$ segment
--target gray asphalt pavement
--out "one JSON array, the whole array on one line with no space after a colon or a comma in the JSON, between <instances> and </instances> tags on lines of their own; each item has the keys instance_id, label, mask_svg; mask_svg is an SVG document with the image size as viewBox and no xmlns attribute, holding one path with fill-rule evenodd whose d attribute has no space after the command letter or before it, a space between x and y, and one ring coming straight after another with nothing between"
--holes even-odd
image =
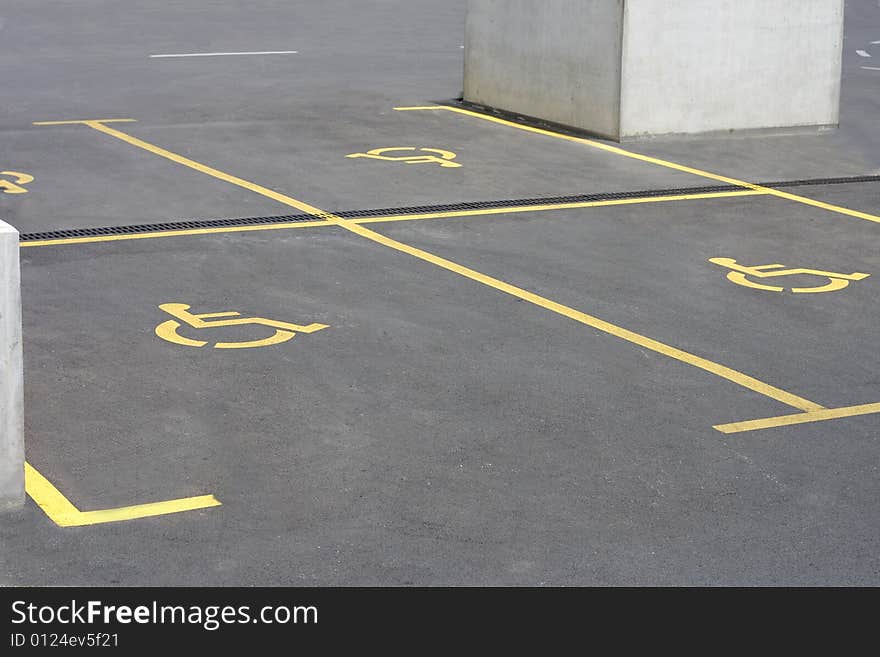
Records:
<instances>
[{"instance_id":1,"label":"gray asphalt pavement","mask_svg":"<svg viewBox=\"0 0 880 657\"><path fill-rule=\"evenodd\" d=\"M26 194L0 194L0 217L26 233L165 222L425 206L437 207L251 228L192 227L188 234L153 233L23 242L22 265L29 500L23 510L0 517L0 585L50 585L878 585L880 413L878 182L820 180L880 174L878 71L867 69L856 49L880 50L880 9L874 1L848 2L841 128L830 132L638 141L624 149L695 168L694 174L447 110L396 111L456 99L461 87L464 0L352 3L187 1L122 9L108 0L59 3L9 1L0 10L0 64L5 102L0 117L0 169L32 174ZM795 198L719 186L704 171L755 182L813 179L816 184L778 188ZM156 58L149 55L288 50L286 55ZM385 152L385 157L433 156L427 163L348 156L383 148L434 149ZM33 122L134 118L126 123L33 126ZM759 428L731 424L798 415ZM767 277L772 264L806 271ZM589 199L533 202L524 199L589 195ZM191 315L169 312L167 304L186 304ZM223 325L227 320L256 318L263 323ZM224 348L261 339L275 345ZM837 290L794 293L828 283Z\"/></svg>"}]
</instances>

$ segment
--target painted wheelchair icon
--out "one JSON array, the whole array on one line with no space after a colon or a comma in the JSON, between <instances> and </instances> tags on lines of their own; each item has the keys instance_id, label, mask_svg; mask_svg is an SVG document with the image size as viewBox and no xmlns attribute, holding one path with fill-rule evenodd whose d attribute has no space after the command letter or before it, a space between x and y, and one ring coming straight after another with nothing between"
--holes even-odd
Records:
<instances>
[{"instance_id":1,"label":"painted wheelchair icon","mask_svg":"<svg viewBox=\"0 0 880 657\"><path fill-rule=\"evenodd\" d=\"M212 347L218 349L231 349L261 347L283 343L293 338L298 332L311 333L328 327L328 325L313 323L305 326L258 317L241 317L241 313L233 311L195 314L188 312L191 306L180 303L167 303L159 305L160 309L176 318L163 322L156 327L155 332L157 336L171 343L193 347L204 347L208 342L185 337L179 334L178 330L184 324L194 329L214 328L245 325L258 325L274 328L276 333L265 339L234 342L216 342ZM238 317L236 319L222 319L222 318Z\"/></svg>"},{"instance_id":2,"label":"painted wheelchair icon","mask_svg":"<svg viewBox=\"0 0 880 657\"><path fill-rule=\"evenodd\" d=\"M860 281L870 276L870 274L857 272L846 274L828 271L804 268L786 268L781 264L774 264L754 266L746 266L739 264L732 258L717 257L710 258L709 262L734 270L727 274L728 280L739 285L756 289L778 292L784 292L785 287L762 284L749 279L747 276L763 279L775 277L804 274L817 276L827 280L826 284L810 287L790 287L792 293L815 293L835 291L846 288L851 281Z\"/></svg>"},{"instance_id":3,"label":"painted wheelchair icon","mask_svg":"<svg viewBox=\"0 0 880 657\"><path fill-rule=\"evenodd\" d=\"M453 161L456 157L456 153L440 149L407 147L389 147L370 150L364 153L354 153L346 155L347 158L366 158L411 164L435 163L444 168L458 168L463 165ZM413 152L417 150L435 155L414 155L392 156L384 154L391 152Z\"/></svg>"}]
</instances>

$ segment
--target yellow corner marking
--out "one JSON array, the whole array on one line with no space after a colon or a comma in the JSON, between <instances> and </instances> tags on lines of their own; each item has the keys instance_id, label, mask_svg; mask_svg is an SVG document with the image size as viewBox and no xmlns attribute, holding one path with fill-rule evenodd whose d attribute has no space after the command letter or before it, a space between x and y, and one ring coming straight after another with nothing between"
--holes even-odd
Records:
<instances>
[{"instance_id":1,"label":"yellow corner marking","mask_svg":"<svg viewBox=\"0 0 880 657\"><path fill-rule=\"evenodd\" d=\"M583 144L598 149L633 159L737 186L763 191L770 195L808 205L832 212L880 223L880 216L826 203L772 188L765 187L730 177L717 174L654 157L644 155L590 139L571 136L548 130L520 124L507 120L456 107L442 106L419 106L417 107L394 107L398 111L411 111L434 110L449 111L529 132Z\"/></svg>"},{"instance_id":2,"label":"yellow corner marking","mask_svg":"<svg viewBox=\"0 0 880 657\"><path fill-rule=\"evenodd\" d=\"M650 197L637 197L596 201L546 204L526 206L510 206L469 210L442 211L430 213L391 215L349 219L351 223L366 224L444 218L536 212L646 203L682 201L760 195L766 195L766 192L753 190L740 190L727 192L695 193L690 194ZM78 244L183 236L206 235L218 233L230 233L335 226L335 223L328 221L310 221L246 226L235 226L139 233L128 235L115 235L39 240L20 243L21 248Z\"/></svg>"},{"instance_id":3,"label":"yellow corner marking","mask_svg":"<svg viewBox=\"0 0 880 657\"><path fill-rule=\"evenodd\" d=\"M727 434L751 431L769 428L822 421L871 414L880 413L880 402L862 405L820 410L754 420L717 425L712 428Z\"/></svg>"},{"instance_id":4,"label":"yellow corner marking","mask_svg":"<svg viewBox=\"0 0 880 657\"><path fill-rule=\"evenodd\" d=\"M805 412L825 408L820 405L722 365L641 335L474 270L385 236L357 223L341 218L302 201L205 165L96 122L88 122L88 126L103 133L187 167L298 209L374 242L414 257L498 290L611 335L711 373L758 393Z\"/></svg>"},{"instance_id":5,"label":"yellow corner marking","mask_svg":"<svg viewBox=\"0 0 880 657\"><path fill-rule=\"evenodd\" d=\"M26 492L54 523L62 527L81 526L123 521L213 507L222 505L213 495L199 496L146 504L85 512L79 510L47 479L26 461L25 466Z\"/></svg>"},{"instance_id":6,"label":"yellow corner marking","mask_svg":"<svg viewBox=\"0 0 880 657\"><path fill-rule=\"evenodd\" d=\"M851 281L859 281L871 276L866 273L856 272L849 274L803 268L787 268L783 265L778 263L758 266L746 266L738 264L734 258L716 257L708 259L711 263L734 270L727 274L727 279L741 286L770 291L781 292L786 288L757 283L746 278L747 275L762 278L795 275L813 275L829 279L828 283L820 286L791 288L792 293L816 293L840 290L846 288Z\"/></svg>"}]
</instances>

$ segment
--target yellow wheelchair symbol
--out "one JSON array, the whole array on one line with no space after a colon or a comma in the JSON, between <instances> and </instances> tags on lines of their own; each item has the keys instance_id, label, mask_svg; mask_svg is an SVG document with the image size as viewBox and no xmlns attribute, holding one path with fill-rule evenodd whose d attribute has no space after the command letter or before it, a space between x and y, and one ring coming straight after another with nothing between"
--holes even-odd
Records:
<instances>
[{"instance_id":1,"label":"yellow wheelchair symbol","mask_svg":"<svg viewBox=\"0 0 880 657\"><path fill-rule=\"evenodd\" d=\"M1 171L0 175L7 176L11 176L16 182L0 179L0 190L7 194L21 194L26 193L30 191L21 186L26 185L34 180L33 176L28 174L10 171Z\"/></svg>"},{"instance_id":2,"label":"yellow wheelchair symbol","mask_svg":"<svg viewBox=\"0 0 880 657\"><path fill-rule=\"evenodd\" d=\"M842 289L847 287L850 281L858 281L867 278L870 274L857 272L848 274L803 268L795 268L785 269L783 264L774 264L755 266L745 266L738 264L733 258L709 258L709 262L734 270L727 274L727 278L736 284L752 288L777 292L781 292L786 289L782 287L761 284L746 278L746 275L761 278L805 274L826 278L830 281L823 285L811 287L799 287L791 288L792 293L809 293L828 292Z\"/></svg>"},{"instance_id":3,"label":"yellow wheelchair symbol","mask_svg":"<svg viewBox=\"0 0 880 657\"><path fill-rule=\"evenodd\" d=\"M213 348L226 349L260 347L283 343L293 338L297 332L310 333L329 327L323 324L313 323L305 326L258 317L233 319L217 319L217 321L204 321L211 319L229 317L241 317L239 312L225 312L194 314L188 312L190 305L178 303L167 303L159 305L160 309L195 329L213 328L253 324L276 328L275 334L265 339L239 342L216 342ZM157 336L172 343L194 347L204 347L208 342L183 337L176 332L182 323L174 320L167 320L156 327L155 332Z\"/></svg>"},{"instance_id":4,"label":"yellow wheelchair symbol","mask_svg":"<svg viewBox=\"0 0 880 657\"><path fill-rule=\"evenodd\" d=\"M456 158L456 154L452 152L438 149L426 148L417 149L414 147L389 147L375 149L362 153L354 153L345 156L348 158L359 158L363 157L389 161L396 161L403 162L407 164L434 163L440 164L441 167L450 168L460 167L463 165L451 161ZM384 153L395 151L415 151L418 150L438 154L436 155L409 155L393 157L384 155Z\"/></svg>"}]
</instances>

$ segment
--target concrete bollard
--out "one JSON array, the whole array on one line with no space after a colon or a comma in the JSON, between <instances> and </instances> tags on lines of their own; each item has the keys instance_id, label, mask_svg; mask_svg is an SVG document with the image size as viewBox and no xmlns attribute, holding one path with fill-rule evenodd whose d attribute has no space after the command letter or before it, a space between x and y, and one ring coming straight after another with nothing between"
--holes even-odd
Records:
<instances>
[{"instance_id":1,"label":"concrete bollard","mask_svg":"<svg viewBox=\"0 0 880 657\"><path fill-rule=\"evenodd\" d=\"M25 497L24 474L22 336L19 249L19 232L14 228L0 220L0 512L17 508L23 505Z\"/></svg>"},{"instance_id":2,"label":"concrete bollard","mask_svg":"<svg viewBox=\"0 0 880 657\"><path fill-rule=\"evenodd\" d=\"M469 0L466 23L464 101L568 126L617 140L667 134L688 134L838 125L842 55L844 0L556 0Z\"/></svg>"}]
</instances>

